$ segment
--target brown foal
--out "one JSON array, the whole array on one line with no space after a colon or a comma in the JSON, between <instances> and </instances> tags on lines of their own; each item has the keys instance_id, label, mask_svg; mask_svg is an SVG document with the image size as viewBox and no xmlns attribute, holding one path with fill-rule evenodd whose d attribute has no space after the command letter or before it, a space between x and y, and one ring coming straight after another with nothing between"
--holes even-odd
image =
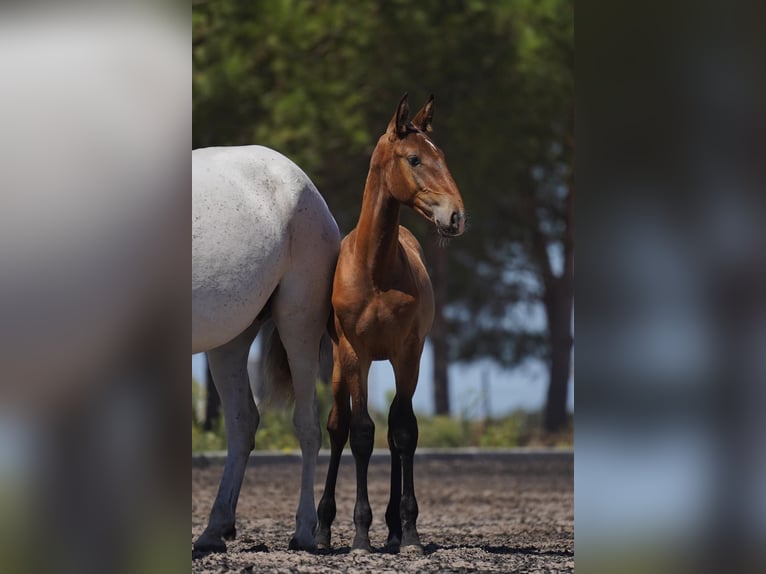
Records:
<instances>
[{"instance_id":1,"label":"brown foal","mask_svg":"<svg viewBox=\"0 0 766 574\"><path fill-rule=\"evenodd\" d=\"M465 219L462 198L445 162L444 155L429 138L433 111L433 95L410 123L406 93L372 155L358 225L342 242L334 279L332 301L337 339L334 343L333 404L327 426L331 440L331 457L324 494L318 506L317 548L330 548L331 524L336 514L335 487L341 452L349 436L356 467L357 488L354 520L356 532L352 550L371 551L369 533L372 517L367 491L367 469L373 448L374 424L367 410L367 379L371 360L390 360L395 373L396 393L388 417L388 442L391 453L391 492L386 514L389 546L423 552L416 526L418 510L414 489L413 462L418 436L418 428L412 405L424 342L433 322L434 310L433 293L421 246L409 230L399 225L400 204L408 205L434 224L441 235L451 237L463 234Z\"/></svg>"}]
</instances>

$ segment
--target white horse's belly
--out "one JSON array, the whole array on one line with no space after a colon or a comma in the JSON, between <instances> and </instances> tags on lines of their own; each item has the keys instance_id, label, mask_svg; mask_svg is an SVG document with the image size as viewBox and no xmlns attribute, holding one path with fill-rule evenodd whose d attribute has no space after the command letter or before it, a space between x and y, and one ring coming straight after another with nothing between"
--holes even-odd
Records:
<instances>
[{"instance_id":1,"label":"white horse's belly","mask_svg":"<svg viewBox=\"0 0 766 574\"><path fill-rule=\"evenodd\" d=\"M247 148L212 148L193 152L192 262L192 352L202 352L224 344L238 335L252 323L267 302L289 264L290 250L288 228L292 207L301 189L293 190L296 184L304 185L292 172L294 165L284 157L266 148L251 147Z\"/></svg>"},{"instance_id":2,"label":"white horse's belly","mask_svg":"<svg viewBox=\"0 0 766 574\"><path fill-rule=\"evenodd\" d=\"M240 274L197 277L193 275L192 294L192 353L203 352L217 347L229 341L245 330L250 325L265 306L271 294L278 284L279 274L271 269L280 269L279 257L273 257L266 260L256 261L243 261L238 268L244 271ZM251 289L242 289L239 285L250 285ZM258 269L263 271L262 275L252 272Z\"/></svg>"}]
</instances>

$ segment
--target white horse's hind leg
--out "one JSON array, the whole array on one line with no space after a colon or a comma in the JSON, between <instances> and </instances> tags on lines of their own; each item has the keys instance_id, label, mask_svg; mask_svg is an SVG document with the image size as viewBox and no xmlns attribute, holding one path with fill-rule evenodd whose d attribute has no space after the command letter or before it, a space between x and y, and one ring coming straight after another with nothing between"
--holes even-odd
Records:
<instances>
[{"instance_id":1,"label":"white horse's hind leg","mask_svg":"<svg viewBox=\"0 0 766 574\"><path fill-rule=\"evenodd\" d=\"M220 485L210 516L207 528L194 544L194 550L205 552L222 552L227 550L223 538L232 539L235 534L235 512L242 482L250 451L254 448L254 436L260 420L259 413L253 399L247 373L247 363L250 347L258 329L258 325L254 325L230 342L207 353L210 368L216 388L219 392L224 413L227 437L227 457Z\"/></svg>"},{"instance_id":2,"label":"white horse's hind leg","mask_svg":"<svg viewBox=\"0 0 766 574\"><path fill-rule=\"evenodd\" d=\"M317 516L314 497L314 479L317 455L321 444L321 434L318 417L315 387L317 378L320 340L325 330L329 313L329 293L322 293L323 289L317 289L317 283L305 281L305 277L283 278L273 306L273 317L288 357L295 394L294 427L300 443L302 455L302 472L300 498L296 516L296 531L289 544L289 549L315 549L314 532L317 522Z\"/></svg>"}]
</instances>

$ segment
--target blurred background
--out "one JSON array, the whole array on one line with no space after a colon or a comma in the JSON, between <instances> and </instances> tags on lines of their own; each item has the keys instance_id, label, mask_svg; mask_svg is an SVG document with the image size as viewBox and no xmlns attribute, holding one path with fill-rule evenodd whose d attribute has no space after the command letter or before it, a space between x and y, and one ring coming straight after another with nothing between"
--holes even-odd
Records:
<instances>
[{"instance_id":1,"label":"blurred background","mask_svg":"<svg viewBox=\"0 0 766 574\"><path fill-rule=\"evenodd\" d=\"M576 566L582 572L762 572L766 563L766 453L764 449L766 382L766 147L765 3L761 2L686 2L630 4L598 1L577 3L577 229L578 407L575 469Z\"/></svg>"},{"instance_id":2,"label":"blurred background","mask_svg":"<svg viewBox=\"0 0 766 574\"><path fill-rule=\"evenodd\" d=\"M417 110L432 92L435 96L434 140L442 149L467 206L467 234L442 246L430 225L406 209L401 222L415 232L424 247L437 301L436 319L423 356L419 386L413 403L421 421L421 446L505 446L572 443L573 371L574 22L572 1L373 1L349 3L301 0L252 2L247 0L193 1L193 147L258 144L276 149L296 162L318 186L345 236L357 223L371 153L404 92L409 92L411 109ZM211 389L203 355L193 357L193 450L223 447L217 398ZM386 415L395 384L388 362L373 363L369 381L370 402L384 447ZM266 413L255 448L297 447L288 417ZM318 387L324 421L330 401L326 384ZM259 341L251 354L251 376L259 377ZM324 382L331 376L325 365Z\"/></svg>"},{"instance_id":3,"label":"blurred background","mask_svg":"<svg viewBox=\"0 0 766 574\"><path fill-rule=\"evenodd\" d=\"M190 174L188 152L191 128L189 12L149 3L39 2L5 3L0 7L0 68L3 77L0 120L0 571L11 572L111 573L145 571L176 571L188 568L188 437L186 429L188 386Z\"/></svg>"},{"instance_id":4,"label":"blurred background","mask_svg":"<svg viewBox=\"0 0 766 574\"><path fill-rule=\"evenodd\" d=\"M402 92L409 91L413 106L436 94L435 140L444 150L473 222L466 234L441 250L416 218L405 221L423 240L435 281L446 258L442 339L424 359L448 374L449 415L458 418L469 403L456 391L471 370L489 369L489 399L477 416L502 417L500 395L522 394L524 368L540 372L536 428L543 428L549 384L551 375L556 347L570 360L571 343L555 346L548 325L571 324L571 312L553 312L553 300L572 303L565 267L572 195L572 7L558 2L516 2L321 3L195 0L190 11L166 13L157 4L136 6L37 2L1 7L0 64L4 78L0 138L0 367L0 561L4 571L119 572L185 570L188 564L188 343L189 85L189 44L193 51L194 147L258 142L275 147L301 164L323 193L344 232L354 224L372 144L386 125ZM578 400L575 509L577 567L582 572L761 572L766 561L766 452L763 447L766 367L766 162L765 5L761 2L622 3L577 1ZM438 408L426 381L421 381L425 413ZM191 368L203 388L204 365Z\"/></svg>"}]
</instances>

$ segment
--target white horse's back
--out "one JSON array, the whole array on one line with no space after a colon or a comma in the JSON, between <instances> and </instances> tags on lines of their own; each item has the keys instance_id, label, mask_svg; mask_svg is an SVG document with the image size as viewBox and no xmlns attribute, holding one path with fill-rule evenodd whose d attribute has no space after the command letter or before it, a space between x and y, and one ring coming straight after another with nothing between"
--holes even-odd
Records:
<instances>
[{"instance_id":1,"label":"white horse's back","mask_svg":"<svg viewBox=\"0 0 766 574\"><path fill-rule=\"evenodd\" d=\"M192 334L192 352L206 351L225 343L241 333L254 321L289 268L299 266L310 283L312 274L327 275L321 267L333 266L338 249L339 234L336 223L314 185L298 166L281 154L261 146L201 148L192 152ZM295 242L300 242L302 249L296 249Z\"/></svg>"}]
</instances>

